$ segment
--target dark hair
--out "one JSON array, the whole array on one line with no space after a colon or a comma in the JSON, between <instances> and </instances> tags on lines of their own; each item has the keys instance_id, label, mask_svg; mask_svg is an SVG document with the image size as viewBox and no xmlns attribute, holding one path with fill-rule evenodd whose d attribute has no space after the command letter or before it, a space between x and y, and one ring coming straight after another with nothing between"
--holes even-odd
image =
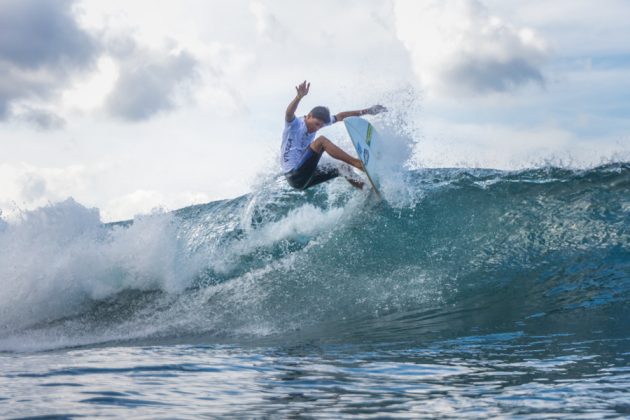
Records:
<instances>
[{"instance_id":1,"label":"dark hair","mask_svg":"<svg viewBox=\"0 0 630 420\"><path fill-rule=\"evenodd\" d=\"M325 123L325 124L329 124L331 121L330 112L328 108L323 106L317 106L311 110L310 113L312 117L319 119Z\"/></svg>"}]
</instances>

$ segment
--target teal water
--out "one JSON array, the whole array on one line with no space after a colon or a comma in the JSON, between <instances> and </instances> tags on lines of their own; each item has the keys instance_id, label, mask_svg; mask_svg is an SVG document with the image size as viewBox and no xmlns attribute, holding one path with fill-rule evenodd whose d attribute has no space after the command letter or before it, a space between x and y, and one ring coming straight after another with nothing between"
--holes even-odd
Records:
<instances>
[{"instance_id":1,"label":"teal water","mask_svg":"<svg viewBox=\"0 0 630 420\"><path fill-rule=\"evenodd\" d=\"M237 417L548 418L626 418L630 416L630 310L630 164L617 163L586 170L544 168L513 172L488 170L440 169L411 171L379 201L339 180L303 193L289 190L280 179L242 197L137 218L128 222L102 225L97 211L70 200L23 214L21 220L0 223L0 412L5 417L56 415L61 417L100 416L160 418Z\"/></svg>"}]
</instances>

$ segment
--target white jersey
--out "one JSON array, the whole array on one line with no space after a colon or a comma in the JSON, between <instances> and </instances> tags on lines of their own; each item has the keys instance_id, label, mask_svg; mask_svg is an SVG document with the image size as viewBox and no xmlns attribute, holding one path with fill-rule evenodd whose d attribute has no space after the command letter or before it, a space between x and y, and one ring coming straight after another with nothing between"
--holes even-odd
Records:
<instances>
[{"instance_id":1,"label":"white jersey","mask_svg":"<svg viewBox=\"0 0 630 420\"><path fill-rule=\"evenodd\" d=\"M304 117L296 117L290 122L285 122L285 126L282 137L281 156L280 155L282 169L285 173L290 171L296 167L306 149L314 139L316 132L308 133Z\"/></svg>"},{"instance_id":2,"label":"white jersey","mask_svg":"<svg viewBox=\"0 0 630 420\"><path fill-rule=\"evenodd\" d=\"M305 117L296 117L290 122L285 122L285 127L283 132L280 161L283 172L288 172L296 168L308 146L315 138L316 132L309 133L305 121Z\"/></svg>"}]
</instances>

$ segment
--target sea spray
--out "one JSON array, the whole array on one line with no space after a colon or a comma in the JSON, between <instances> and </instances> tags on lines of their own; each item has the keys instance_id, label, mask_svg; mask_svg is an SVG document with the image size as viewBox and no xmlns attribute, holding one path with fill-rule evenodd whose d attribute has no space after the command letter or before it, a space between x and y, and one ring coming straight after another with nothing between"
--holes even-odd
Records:
<instances>
[{"instance_id":1,"label":"sea spray","mask_svg":"<svg viewBox=\"0 0 630 420\"><path fill-rule=\"evenodd\" d=\"M133 224L106 226L101 223L98 210L86 208L71 199L46 206L33 211L23 212L22 217L6 226L0 234L0 279L2 286L0 293L0 309L3 329L12 330L43 322L52 321L81 313L94 301L106 299L126 290L149 290L158 289L170 292L181 291L190 285L190 276L197 269L190 258L181 254L172 214L160 214L138 217Z\"/></svg>"}]
</instances>

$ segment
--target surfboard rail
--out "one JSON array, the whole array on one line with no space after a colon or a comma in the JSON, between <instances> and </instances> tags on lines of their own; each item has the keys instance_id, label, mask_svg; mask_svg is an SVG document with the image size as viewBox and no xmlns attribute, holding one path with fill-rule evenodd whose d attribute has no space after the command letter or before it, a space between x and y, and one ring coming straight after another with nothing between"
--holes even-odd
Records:
<instances>
[{"instance_id":1,"label":"surfboard rail","mask_svg":"<svg viewBox=\"0 0 630 420\"><path fill-rule=\"evenodd\" d=\"M363 164L365 173L375 193L380 197L380 181L378 171L378 161L381 155L380 150L382 143L379 133L374 128L370 122L360 117L349 117L344 119L344 123L359 158Z\"/></svg>"}]
</instances>

